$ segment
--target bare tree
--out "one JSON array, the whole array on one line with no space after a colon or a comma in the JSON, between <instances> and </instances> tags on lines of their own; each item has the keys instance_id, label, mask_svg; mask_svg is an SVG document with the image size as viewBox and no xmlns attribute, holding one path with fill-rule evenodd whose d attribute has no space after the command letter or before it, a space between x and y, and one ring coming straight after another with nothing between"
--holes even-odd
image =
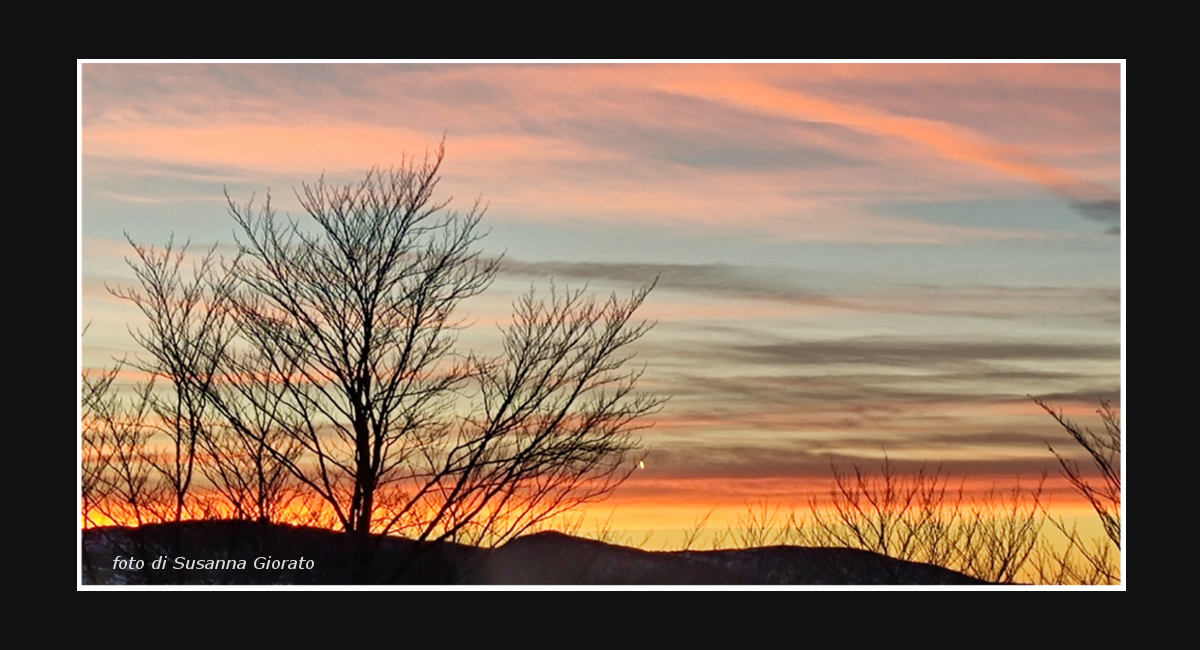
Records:
<instances>
[{"instance_id":1,"label":"bare tree","mask_svg":"<svg viewBox=\"0 0 1200 650\"><path fill-rule=\"evenodd\" d=\"M1119 412L1112 409L1108 401L1102 400L1098 411L1104 427L1103 433L1095 433L1090 428L1082 427L1063 415L1061 409L1055 409L1042 400L1030 396L1032 400L1053 417L1089 455L1095 469L1100 475L1099 484L1088 478L1077 462L1064 456L1047 443L1050 450L1059 462L1063 473L1076 491L1086 499L1100 518L1106 534L1119 550L1121 543L1121 432Z\"/></svg>"},{"instance_id":2,"label":"bare tree","mask_svg":"<svg viewBox=\"0 0 1200 650\"><path fill-rule=\"evenodd\" d=\"M285 462L297 462L304 449L273 423L268 412L248 412L233 425L221 419L215 419L204 426L200 442L200 470L235 518L265 522L279 522L288 518L287 508L298 496L295 478L275 454L279 454Z\"/></svg>"},{"instance_id":3,"label":"bare tree","mask_svg":"<svg viewBox=\"0 0 1200 650\"><path fill-rule=\"evenodd\" d=\"M994 583L1009 584L1024 576L1023 571L1042 539L1041 534L1047 518L1042 514L1042 498L1045 476L1042 476L1036 488L1025 492L1018 482L1006 496L993 488L968 510L960 522L952 528L947 536L948 559L930 558L929 563L956 569L969 575Z\"/></svg>"},{"instance_id":4,"label":"bare tree","mask_svg":"<svg viewBox=\"0 0 1200 650\"><path fill-rule=\"evenodd\" d=\"M735 545L741 548L752 548L784 544L791 535L787 523L794 523L794 515L784 522L779 504L770 504L768 500L764 499L754 504L747 502L745 512L739 515L736 528L727 525L727 532ZM695 537L708 517L698 521L692 530L696 533L685 536L685 541L691 540L693 544Z\"/></svg>"},{"instance_id":5,"label":"bare tree","mask_svg":"<svg viewBox=\"0 0 1200 650\"><path fill-rule=\"evenodd\" d=\"M87 528L99 525L95 518L111 493L110 474L112 450L110 446L109 425L117 416L120 401L113 384L122 365L117 364L99 373L85 371L81 373L80 425L81 463L81 510L83 526Z\"/></svg>"},{"instance_id":6,"label":"bare tree","mask_svg":"<svg viewBox=\"0 0 1200 650\"><path fill-rule=\"evenodd\" d=\"M151 408L152 381L136 385L132 395L126 396L117 389L116 380L124 364L120 361L102 372L84 371L82 375L80 436L82 525L86 529L111 524L133 526L164 521L169 509L169 500L161 482L156 481L148 444L153 430L147 421ZM147 558L150 554L141 537L134 536L130 544L114 542L114 547L122 553ZM81 563L86 579L95 583L98 569L86 541L81 548Z\"/></svg>"},{"instance_id":7,"label":"bare tree","mask_svg":"<svg viewBox=\"0 0 1200 650\"><path fill-rule=\"evenodd\" d=\"M151 412L153 383L149 382L138 385L128 400L112 389L109 381L101 402L92 405L82 425L83 436L85 516L94 526L97 517L119 525L138 525L161 522L167 517L166 498L161 484L156 481L151 451L147 447L153 431L147 421Z\"/></svg>"},{"instance_id":8,"label":"bare tree","mask_svg":"<svg viewBox=\"0 0 1200 650\"><path fill-rule=\"evenodd\" d=\"M1056 542L1048 538L1043 538L1031 554L1030 562L1035 583L1047 585L1111 585L1121 583L1119 550L1106 536L1085 541L1076 524L1069 525L1060 517L1047 516L1053 527L1063 537Z\"/></svg>"},{"instance_id":9,"label":"bare tree","mask_svg":"<svg viewBox=\"0 0 1200 650\"><path fill-rule=\"evenodd\" d=\"M132 364L155 379L170 384L167 396L147 389L145 396L157 416L157 428L169 440L168 451L147 457L172 494L174 503L170 519L178 522L184 517L198 459L198 446L204 437L209 401L207 397L234 333L226 316L232 276L222 272L215 257L215 246L193 266L191 279L187 279L181 271L188 245L175 249L171 240L161 249L136 243L126 235L138 258L125 260L139 280L140 288L109 288L110 293L134 303L148 320L148 330L131 330L132 335L149 357Z\"/></svg>"},{"instance_id":10,"label":"bare tree","mask_svg":"<svg viewBox=\"0 0 1200 650\"><path fill-rule=\"evenodd\" d=\"M483 236L477 228L484 211L478 200L466 215L446 210L448 202L433 200L444 149L388 170L372 169L359 184L305 183L296 195L312 224L279 219L268 195L261 208L228 202L238 228L239 260L226 268L237 281L229 303L238 331L237 351L206 361L202 371L187 374L232 430L261 446L304 487L319 496L357 542L359 580L369 573L372 533L402 532L422 542L450 539L489 542L505 539L578 503L604 498L629 474L623 468L639 418L656 410L662 401L633 393L640 372L621 372L629 348L650 326L630 321L651 287L600 304L577 291L539 299L533 293L518 301L514 325L505 332L503 355L495 360L456 353L457 307L490 286L500 265L473 248ZM202 347L218 355L222 346L211 344Z\"/></svg>"},{"instance_id":11,"label":"bare tree","mask_svg":"<svg viewBox=\"0 0 1200 650\"><path fill-rule=\"evenodd\" d=\"M1059 462L1063 474L1075 490L1087 500L1101 521L1106 537L1088 542L1084 541L1076 525L1067 523L1062 517L1046 516L1066 541L1056 546L1048 544L1038 550L1034 562L1041 581L1047 584L1116 584L1120 582L1121 516L1121 429L1119 412L1111 407L1108 401L1102 400L1098 410L1104 429L1103 433L1097 433L1065 417L1060 409L1055 409L1043 400L1030 396L1032 400L1055 419L1088 454L1099 479L1090 478L1078 462L1065 456L1048 443L1048 447Z\"/></svg>"},{"instance_id":12,"label":"bare tree","mask_svg":"<svg viewBox=\"0 0 1200 650\"><path fill-rule=\"evenodd\" d=\"M715 511L715 507L707 512L703 517L696 517L692 528L683 530L683 539L681 547L677 550L685 551L689 551L697 544L704 533L709 519Z\"/></svg>"},{"instance_id":13,"label":"bare tree","mask_svg":"<svg viewBox=\"0 0 1200 650\"><path fill-rule=\"evenodd\" d=\"M250 354L237 357L232 366L236 392L218 392L217 406L239 431L252 432L235 400L266 416L304 451L305 463L261 439L296 478L328 503L343 528L358 537L358 562L363 574L369 564L369 536L375 529L381 490L429 475L431 469L414 465L424 450L449 434L443 417L453 409L455 395L469 377L471 367L454 356L455 307L486 288L496 272L496 262L484 259L471 247L480 237L475 230L482 212L478 206L465 216L441 213L446 203L431 203L440 157L436 160L386 171L374 169L357 185L333 186L322 179L298 193L301 205L318 227L311 234L295 220L279 221L268 197L261 211L229 201L230 210L240 229L239 246L245 258L238 270L239 287L234 313Z\"/></svg>"},{"instance_id":14,"label":"bare tree","mask_svg":"<svg viewBox=\"0 0 1200 650\"><path fill-rule=\"evenodd\" d=\"M1034 490L1023 491L1019 483L1005 496L994 488L978 500L967 500L962 483L956 490L950 490L948 477L942 474L940 467L931 472L921 467L908 474L901 474L885 453L878 475L871 475L854 465L852 476L835 469L828 510L815 496L809 502L810 516L805 518L790 517L787 537L805 545L845 547L873 551L893 558L926 563L951 569L991 582L1012 583L1022 576L1024 568L1038 546L1045 520L1041 499L1043 481Z\"/></svg>"},{"instance_id":15,"label":"bare tree","mask_svg":"<svg viewBox=\"0 0 1200 650\"><path fill-rule=\"evenodd\" d=\"M857 465L853 465L853 477L833 467L834 485L830 492L831 512L826 513L815 498L809 501L815 529L828 545L869 550L900 559L915 560L924 552L931 549L936 557L941 540L934 535L947 529L957 521L960 510L961 496L951 503L946 500L947 480L939 468L929 474L923 465L907 477L901 474L885 453L878 477L867 474Z\"/></svg>"},{"instance_id":16,"label":"bare tree","mask_svg":"<svg viewBox=\"0 0 1200 650\"><path fill-rule=\"evenodd\" d=\"M80 502L83 529L99 526L96 517L111 491L107 479L110 462L110 451L106 445L105 426L106 415L112 411L113 395L112 386L121 366L117 365L99 374L87 371L81 372L80 421ZM95 581L95 567L87 545L81 545L81 565L85 576L90 580ZM83 334L87 332L90 322L84 329Z\"/></svg>"},{"instance_id":17,"label":"bare tree","mask_svg":"<svg viewBox=\"0 0 1200 650\"><path fill-rule=\"evenodd\" d=\"M467 541L498 543L579 504L602 499L628 477L634 466L626 460L638 443L633 434L645 416L659 410L663 399L633 392L642 370L624 370L632 355L625 350L649 329L648 323L633 324L630 319L654 286L648 284L623 301L614 295L601 304L580 290L559 293L552 288L548 299L539 299L533 289L517 300L513 324L504 331L504 354L499 358L474 362L481 403L477 415L468 419L456 433L455 443L438 463L440 480L424 492L428 506L415 512L432 512L432 519L418 520L419 538L453 538L465 533Z\"/></svg>"}]
</instances>

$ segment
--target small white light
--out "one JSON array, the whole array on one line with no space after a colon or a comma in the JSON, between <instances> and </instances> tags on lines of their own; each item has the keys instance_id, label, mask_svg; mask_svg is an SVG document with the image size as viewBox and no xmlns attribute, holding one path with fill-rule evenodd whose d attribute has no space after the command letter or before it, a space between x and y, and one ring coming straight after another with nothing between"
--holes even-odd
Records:
<instances>
[{"instance_id":1,"label":"small white light","mask_svg":"<svg viewBox=\"0 0 1200 650\"><path fill-rule=\"evenodd\" d=\"M645 467L645 465L644 460L639 460L638 465L639 469L644 469Z\"/></svg>"}]
</instances>

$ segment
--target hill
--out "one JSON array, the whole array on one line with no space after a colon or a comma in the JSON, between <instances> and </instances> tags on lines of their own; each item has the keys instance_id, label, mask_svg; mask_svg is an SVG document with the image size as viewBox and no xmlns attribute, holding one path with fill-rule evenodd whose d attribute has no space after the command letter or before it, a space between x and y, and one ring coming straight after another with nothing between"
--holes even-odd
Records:
<instances>
[{"instance_id":1,"label":"hill","mask_svg":"<svg viewBox=\"0 0 1200 650\"><path fill-rule=\"evenodd\" d=\"M418 547L413 541L394 537L378 537L371 584L501 585L980 585L984 582L940 567L892 559L875 553L851 549L778 546L739 550L652 552L549 532L521 537L493 550L448 543ZM237 521L196 521L129 528L109 527L84 531L83 584L319 585L324 584L353 584L349 548L344 534L322 529Z\"/></svg>"}]
</instances>

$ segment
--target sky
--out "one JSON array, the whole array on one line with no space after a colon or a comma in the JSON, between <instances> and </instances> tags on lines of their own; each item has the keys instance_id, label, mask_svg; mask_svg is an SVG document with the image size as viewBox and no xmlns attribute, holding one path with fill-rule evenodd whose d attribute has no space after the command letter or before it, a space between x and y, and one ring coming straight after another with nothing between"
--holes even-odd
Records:
<instances>
[{"instance_id":1,"label":"sky","mask_svg":"<svg viewBox=\"0 0 1200 650\"><path fill-rule=\"evenodd\" d=\"M657 324L636 346L644 390L671 398L642 435L647 464L593 511L628 529L678 529L711 511L718 526L754 503L799 504L829 489L832 468L877 467L885 455L903 468L938 467L977 490L1032 484L1047 470L1050 495L1063 508L1076 507L1046 445L1075 454L1064 431L1027 397L1038 395L1094 429L1100 399L1123 406L1123 72L1121 63L312 63L308 64L82 63L80 75L80 288L81 366L98 369L137 351L129 330L142 324L137 310L105 289L134 284L126 235L146 245L188 240L194 249L234 250L225 192L240 203L268 194L279 211L301 215L293 189L320 176L343 183L445 145L439 195L464 212L479 198L485 205L483 252L505 258L493 288L464 307L477 325L462 336L464 345L488 351L517 294L555 284L621 294L660 278L638 315Z\"/></svg>"}]
</instances>

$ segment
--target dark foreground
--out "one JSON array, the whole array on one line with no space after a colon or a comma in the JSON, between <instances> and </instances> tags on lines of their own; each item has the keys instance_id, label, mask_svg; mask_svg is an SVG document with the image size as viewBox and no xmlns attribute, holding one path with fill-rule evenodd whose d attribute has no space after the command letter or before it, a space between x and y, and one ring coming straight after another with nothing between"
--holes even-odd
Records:
<instances>
[{"instance_id":1,"label":"dark foreground","mask_svg":"<svg viewBox=\"0 0 1200 650\"><path fill-rule=\"evenodd\" d=\"M650 552L550 532L521 537L497 549L483 549L453 544L425 545L414 555L414 542L398 538L378 538L368 579L355 574L352 550L343 534L321 529L232 521L197 521L129 529L112 527L84 531L83 584L329 585L333 584L572 585L977 585L986 583L951 570L888 558L871 552L848 549L777 546L742 550Z\"/></svg>"}]
</instances>

